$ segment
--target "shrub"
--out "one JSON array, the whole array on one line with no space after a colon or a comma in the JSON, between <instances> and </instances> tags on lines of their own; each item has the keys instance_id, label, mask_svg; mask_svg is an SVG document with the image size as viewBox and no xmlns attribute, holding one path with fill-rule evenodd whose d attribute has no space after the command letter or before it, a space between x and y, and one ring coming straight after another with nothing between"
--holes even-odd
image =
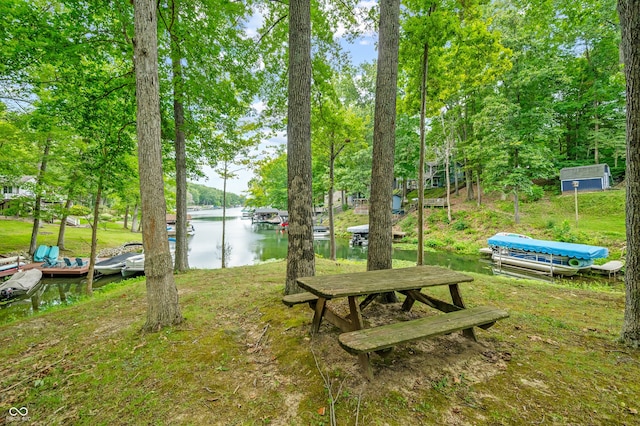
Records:
<instances>
[{"instance_id":1,"label":"shrub","mask_svg":"<svg viewBox=\"0 0 640 426\"><path fill-rule=\"evenodd\" d=\"M534 202L538 201L543 198L544 194L544 189L541 187L537 185L533 185L530 191L527 195L525 201L528 202Z\"/></svg>"},{"instance_id":2,"label":"shrub","mask_svg":"<svg viewBox=\"0 0 640 426\"><path fill-rule=\"evenodd\" d=\"M432 248L436 249L437 248L442 247L445 245L441 241L433 239L430 239L425 242L425 244L426 246Z\"/></svg>"},{"instance_id":3,"label":"shrub","mask_svg":"<svg viewBox=\"0 0 640 426\"><path fill-rule=\"evenodd\" d=\"M468 228L469 228L469 224L464 220L460 220L453 223L453 229L457 231L463 231Z\"/></svg>"}]
</instances>

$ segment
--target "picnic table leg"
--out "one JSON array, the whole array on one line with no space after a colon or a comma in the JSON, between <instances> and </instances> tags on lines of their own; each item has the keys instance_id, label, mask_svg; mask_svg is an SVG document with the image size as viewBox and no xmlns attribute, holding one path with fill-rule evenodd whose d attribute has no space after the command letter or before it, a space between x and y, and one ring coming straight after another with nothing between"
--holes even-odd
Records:
<instances>
[{"instance_id":1,"label":"picnic table leg","mask_svg":"<svg viewBox=\"0 0 640 426\"><path fill-rule=\"evenodd\" d=\"M415 303L415 299L411 293L412 292L405 292L403 293L407 296L406 297L405 301L404 301L401 309L406 312L409 312L414 304Z\"/></svg>"},{"instance_id":2,"label":"picnic table leg","mask_svg":"<svg viewBox=\"0 0 640 426\"><path fill-rule=\"evenodd\" d=\"M463 300L459 290L458 284L449 284L450 293L452 298L453 304L461 308L465 308ZM474 329L473 328L463 329L463 336L471 339L477 341Z\"/></svg>"},{"instance_id":3,"label":"picnic table leg","mask_svg":"<svg viewBox=\"0 0 640 426\"><path fill-rule=\"evenodd\" d=\"M348 297L350 312L350 318L353 329L353 331L363 329L363 322L360 307L357 300L356 296L350 296ZM373 374L370 363L368 353L358 354L359 363L362 369L365 376L369 381L373 381Z\"/></svg>"},{"instance_id":4,"label":"picnic table leg","mask_svg":"<svg viewBox=\"0 0 640 426\"><path fill-rule=\"evenodd\" d=\"M319 330L322 319L326 305L326 299L320 297L317 301L314 310L314 315L312 325L312 335L315 335Z\"/></svg>"}]
</instances>

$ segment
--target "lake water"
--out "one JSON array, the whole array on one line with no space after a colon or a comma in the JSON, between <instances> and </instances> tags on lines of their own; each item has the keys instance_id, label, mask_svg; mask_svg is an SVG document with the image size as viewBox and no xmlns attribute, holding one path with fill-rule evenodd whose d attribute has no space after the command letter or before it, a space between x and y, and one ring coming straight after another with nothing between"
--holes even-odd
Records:
<instances>
[{"instance_id":1,"label":"lake water","mask_svg":"<svg viewBox=\"0 0 640 426\"><path fill-rule=\"evenodd\" d=\"M276 226L260 224L252 224L250 220L241 218L241 208L227 209L225 222L220 209L190 212L191 222L195 228L195 235L189 237L189 264L191 268L212 269L221 268L222 252L222 231L224 223L227 252L226 266L230 267L256 264L273 259L286 259L288 242L286 232L281 232ZM425 252L425 264L442 266L461 271L491 274L491 264L482 262L478 256L463 256L447 253L437 253ZM42 280L46 287L42 296L41 307L61 304L58 286L70 284L68 297L71 299L82 291L84 278L47 278ZM351 247L347 238L336 239L336 252L339 259L359 260L366 263L367 249L359 246ZM30 300L24 300L0 309L0 324L12 317L21 317L29 315L32 310ZM317 255L329 258L329 239L315 239L314 245ZM392 258L415 262L417 254L415 250L404 250L394 249ZM117 275L97 279L94 283L94 289L121 278Z\"/></svg>"},{"instance_id":2,"label":"lake water","mask_svg":"<svg viewBox=\"0 0 640 426\"><path fill-rule=\"evenodd\" d=\"M286 259L288 242L286 232L281 232L276 226L261 224L252 224L251 220L241 219L241 209L227 209L225 224L225 237L227 244L227 258L226 265L229 267L255 264L272 259ZM221 267L222 251L222 210L205 210L189 213L196 232L189 240L189 265L193 268L206 268L215 269ZM484 273L491 273L489 265L479 261L479 256L463 256L447 253L437 253L425 252L425 264L439 265L462 271ZM336 256L340 259L359 260L366 261L367 249L359 246L351 247L348 238L338 238L336 242ZM330 251L329 239L314 240L315 253L328 259ZM393 249L393 259L415 261L417 257L417 250L405 250Z\"/></svg>"}]
</instances>

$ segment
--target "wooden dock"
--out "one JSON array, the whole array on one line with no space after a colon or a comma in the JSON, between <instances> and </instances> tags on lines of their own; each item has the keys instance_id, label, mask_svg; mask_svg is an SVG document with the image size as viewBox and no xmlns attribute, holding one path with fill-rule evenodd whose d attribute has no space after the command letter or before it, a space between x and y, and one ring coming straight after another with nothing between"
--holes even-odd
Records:
<instances>
[{"instance_id":1,"label":"wooden dock","mask_svg":"<svg viewBox=\"0 0 640 426\"><path fill-rule=\"evenodd\" d=\"M44 277L74 276L82 276L87 274L89 269L88 259L83 259L83 266L77 266L71 267L63 266L59 264L54 267L43 267L43 262L31 263L27 264L22 267L23 270L32 269L38 269L42 271Z\"/></svg>"}]
</instances>

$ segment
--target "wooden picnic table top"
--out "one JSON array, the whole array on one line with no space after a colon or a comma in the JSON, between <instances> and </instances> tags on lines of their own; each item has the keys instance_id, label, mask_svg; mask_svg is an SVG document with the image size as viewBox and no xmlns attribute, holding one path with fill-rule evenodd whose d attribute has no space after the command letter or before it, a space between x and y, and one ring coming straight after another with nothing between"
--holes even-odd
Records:
<instances>
[{"instance_id":1,"label":"wooden picnic table top","mask_svg":"<svg viewBox=\"0 0 640 426\"><path fill-rule=\"evenodd\" d=\"M407 268L389 269L352 273L297 278L297 282L300 287L318 296L326 299L382 293L393 291L400 291L417 289L425 287L447 285L473 281L473 277L445 268L433 266L416 266Z\"/></svg>"}]
</instances>

